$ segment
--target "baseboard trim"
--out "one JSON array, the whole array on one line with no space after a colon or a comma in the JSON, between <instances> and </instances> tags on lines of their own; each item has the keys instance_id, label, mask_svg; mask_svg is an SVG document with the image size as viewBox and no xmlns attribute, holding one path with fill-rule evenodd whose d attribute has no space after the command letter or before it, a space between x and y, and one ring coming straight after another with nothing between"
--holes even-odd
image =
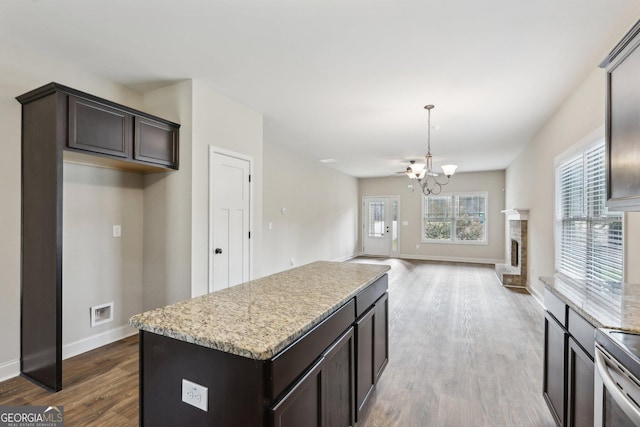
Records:
<instances>
[{"instance_id":1,"label":"baseboard trim","mask_svg":"<svg viewBox=\"0 0 640 427\"><path fill-rule=\"evenodd\" d=\"M466 263L483 264L499 264L504 263L504 260L479 258L458 257L454 257L431 255L402 254L400 253L399 258L405 259L409 259L431 261L454 262Z\"/></svg>"},{"instance_id":2,"label":"baseboard trim","mask_svg":"<svg viewBox=\"0 0 640 427\"><path fill-rule=\"evenodd\" d=\"M3 381L19 376L20 372L20 359L16 359L0 364L0 381Z\"/></svg>"},{"instance_id":3,"label":"baseboard trim","mask_svg":"<svg viewBox=\"0 0 640 427\"><path fill-rule=\"evenodd\" d=\"M542 308L546 310L546 308L544 305L544 298L542 294L534 290L534 289L528 282L527 284L527 289L529 292L535 299L540 305Z\"/></svg>"},{"instance_id":4,"label":"baseboard trim","mask_svg":"<svg viewBox=\"0 0 640 427\"><path fill-rule=\"evenodd\" d=\"M127 325L123 325L104 332L90 336L63 346L63 359L67 359L86 352L114 342L121 339L134 335L139 331L135 328L131 327Z\"/></svg>"},{"instance_id":5,"label":"baseboard trim","mask_svg":"<svg viewBox=\"0 0 640 427\"><path fill-rule=\"evenodd\" d=\"M359 254L361 253L353 253L353 254L337 258L332 261L339 262L344 262L355 258L361 255Z\"/></svg>"}]
</instances>

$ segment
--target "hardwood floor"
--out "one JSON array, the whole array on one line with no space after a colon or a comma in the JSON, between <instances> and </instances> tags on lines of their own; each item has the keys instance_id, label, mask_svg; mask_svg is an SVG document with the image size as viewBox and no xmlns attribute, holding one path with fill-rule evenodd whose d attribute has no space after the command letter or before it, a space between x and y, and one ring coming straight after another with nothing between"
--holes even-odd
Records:
<instances>
[{"instance_id":1,"label":"hardwood floor","mask_svg":"<svg viewBox=\"0 0 640 427\"><path fill-rule=\"evenodd\" d=\"M63 361L63 390L57 393L50 393L21 377L14 378L0 383L0 405L16 406L21 405L64 405L65 427L82 426L110 426L125 427L138 425L138 337L136 335Z\"/></svg>"},{"instance_id":2,"label":"hardwood floor","mask_svg":"<svg viewBox=\"0 0 640 427\"><path fill-rule=\"evenodd\" d=\"M390 361L359 427L488 426L555 426L542 397L543 310L529 294L501 287L491 267L390 259L360 259L355 262L390 263ZM65 426L136 426L138 422L138 345L135 336L64 361L63 366L63 390L55 394L49 393L19 377L0 383L0 405L65 405Z\"/></svg>"},{"instance_id":3,"label":"hardwood floor","mask_svg":"<svg viewBox=\"0 0 640 427\"><path fill-rule=\"evenodd\" d=\"M555 426L542 396L543 332L543 308L526 292L502 287L491 266L413 261L393 259L359 259L358 262L378 262L392 265L389 288L390 318L390 361L378 384L373 400L360 425L373 427L396 426L520 426Z\"/></svg>"}]
</instances>

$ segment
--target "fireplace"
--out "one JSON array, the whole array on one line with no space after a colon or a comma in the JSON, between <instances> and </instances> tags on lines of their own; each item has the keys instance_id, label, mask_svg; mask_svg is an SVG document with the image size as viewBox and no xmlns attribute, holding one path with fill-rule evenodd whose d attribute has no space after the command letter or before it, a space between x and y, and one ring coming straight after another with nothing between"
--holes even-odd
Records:
<instances>
[{"instance_id":1,"label":"fireplace","mask_svg":"<svg viewBox=\"0 0 640 427\"><path fill-rule=\"evenodd\" d=\"M508 258L506 264L496 264L496 273L504 286L513 287L526 287L527 283L527 241L528 233L527 229L528 223L528 211L519 209L501 211L506 215L508 222L508 233L506 241L506 254Z\"/></svg>"},{"instance_id":2,"label":"fireplace","mask_svg":"<svg viewBox=\"0 0 640 427\"><path fill-rule=\"evenodd\" d=\"M519 265L519 244L517 240L511 239L511 250L510 254L511 264L512 267L518 267Z\"/></svg>"}]
</instances>

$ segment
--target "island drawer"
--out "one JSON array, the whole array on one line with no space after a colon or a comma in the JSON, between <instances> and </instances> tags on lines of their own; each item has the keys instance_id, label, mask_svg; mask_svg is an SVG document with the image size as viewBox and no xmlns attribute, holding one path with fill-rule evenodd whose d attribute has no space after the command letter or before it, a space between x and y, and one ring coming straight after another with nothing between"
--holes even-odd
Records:
<instances>
[{"instance_id":1,"label":"island drawer","mask_svg":"<svg viewBox=\"0 0 640 427\"><path fill-rule=\"evenodd\" d=\"M352 325L355 320L355 300L351 300L280 353L271 360L271 384L270 397L274 398L284 391L297 378L302 375L313 362L320 357L329 346Z\"/></svg>"},{"instance_id":2,"label":"island drawer","mask_svg":"<svg viewBox=\"0 0 640 427\"><path fill-rule=\"evenodd\" d=\"M356 304L356 317L359 317L367 311L388 289L388 275L385 274L374 282L358 293L355 298Z\"/></svg>"}]
</instances>

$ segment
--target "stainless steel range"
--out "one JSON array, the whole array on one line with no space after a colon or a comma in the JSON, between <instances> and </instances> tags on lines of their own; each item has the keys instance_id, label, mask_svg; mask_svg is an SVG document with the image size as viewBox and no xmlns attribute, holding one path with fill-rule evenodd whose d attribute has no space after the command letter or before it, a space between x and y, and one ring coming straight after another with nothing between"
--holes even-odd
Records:
<instances>
[{"instance_id":1,"label":"stainless steel range","mask_svg":"<svg viewBox=\"0 0 640 427\"><path fill-rule=\"evenodd\" d=\"M622 331L606 329L598 329L596 332L594 394L594 427L613 427L640 426L640 334Z\"/></svg>"}]
</instances>

